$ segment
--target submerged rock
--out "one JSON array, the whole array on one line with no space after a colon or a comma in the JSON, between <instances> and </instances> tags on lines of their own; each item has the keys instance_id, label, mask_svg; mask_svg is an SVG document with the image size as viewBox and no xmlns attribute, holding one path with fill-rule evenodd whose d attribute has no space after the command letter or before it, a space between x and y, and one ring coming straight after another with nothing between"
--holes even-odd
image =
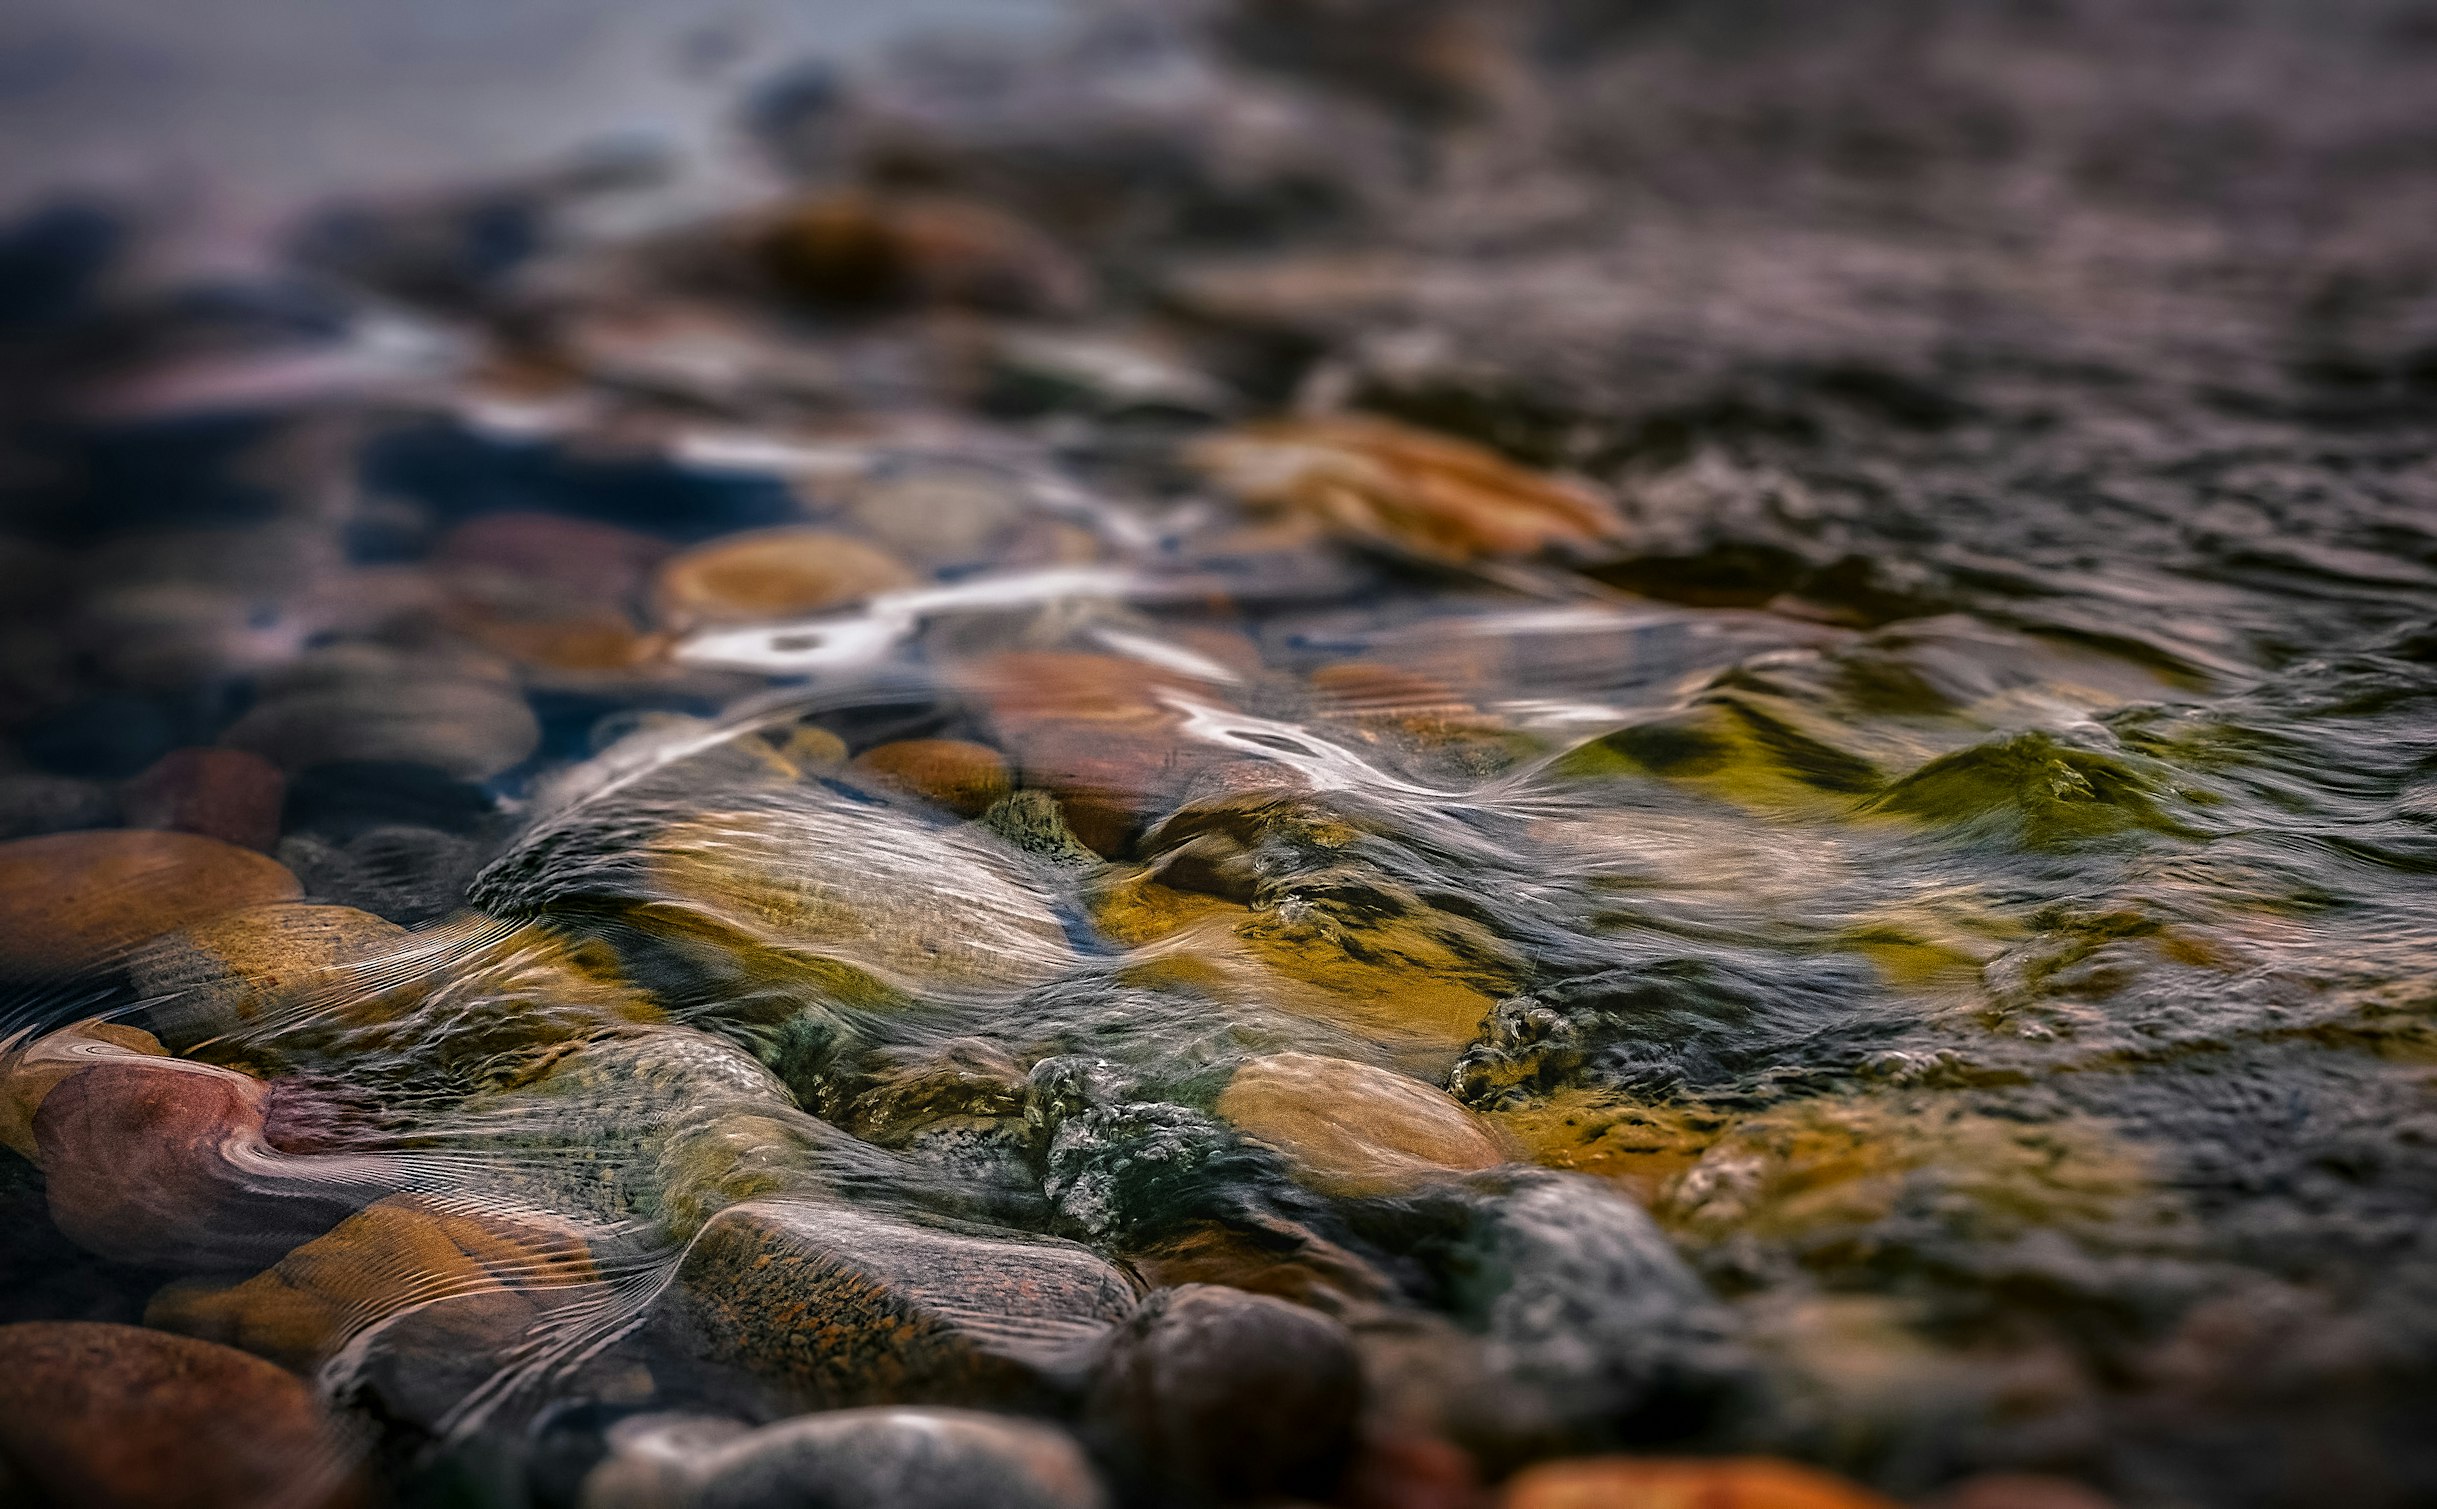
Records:
<instances>
[{"instance_id":1,"label":"submerged rock","mask_svg":"<svg viewBox=\"0 0 2437 1509\"><path fill-rule=\"evenodd\" d=\"M440 1306L457 1313L471 1300L482 1307L497 1345L428 1359L426 1366L461 1374L469 1363L489 1369L520 1341L548 1302L527 1292L595 1282L598 1276L582 1238L561 1222L522 1212L484 1210L476 1204L400 1194L376 1202L249 1280L225 1287L196 1282L173 1286L157 1294L145 1313L146 1324L238 1347L304 1373L325 1362L358 1332L405 1311Z\"/></svg>"},{"instance_id":2,"label":"submerged rock","mask_svg":"<svg viewBox=\"0 0 2437 1509\"><path fill-rule=\"evenodd\" d=\"M875 999L910 994L1006 991L1038 983L1066 968L1075 958L1057 913L1017 860L971 832L935 828L906 813L852 801L817 786L761 793L750 804L638 823L577 812L536 832L484 874L474 892L481 903L507 913L612 917L659 937L698 967L732 972L727 1000L775 989L791 1004L806 990Z\"/></svg>"},{"instance_id":3,"label":"submerged rock","mask_svg":"<svg viewBox=\"0 0 2437 1509\"><path fill-rule=\"evenodd\" d=\"M1701 1459L1611 1457L1554 1462L1527 1469L1508 1484L1499 1502L1501 1509L1896 1509L1895 1502L1850 1482L1799 1464L1761 1457Z\"/></svg>"},{"instance_id":4,"label":"submerged rock","mask_svg":"<svg viewBox=\"0 0 2437 1509\"><path fill-rule=\"evenodd\" d=\"M1518 557L1586 547L1614 539L1623 529L1612 502L1588 484L1533 471L1470 442L1378 418L1339 415L1250 423L1198 442L1189 457L1223 487L1253 507L1307 514L1349 539L1439 561L1461 563L1487 557Z\"/></svg>"},{"instance_id":5,"label":"submerged rock","mask_svg":"<svg viewBox=\"0 0 2437 1509\"><path fill-rule=\"evenodd\" d=\"M846 535L811 528L787 527L730 536L675 556L661 565L651 592L657 618L672 628L786 619L842 607L874 595L911 586L919 579L910 569L879 548Z\"/></svg>"},{"instance_id":6,"label":"submerged rock","mask_svg":"<svg viewBox=\"0 0 2437 1509\"><path fill-rule=\"evenodd\" d=\"M100 781L34 772L0 773L0 840L109 826L117 821L122 808L108 784Z\"/></svg>"},{"instance_id":7,"label":"submerged rock","mask_svg":"<svg viewBox=\"0 0 2437 1509\"><path fill-rule=\"evenodd\" d=\"M252 904L296 899L300 891L291 872L261 854L198 835L144 830L94 830L0 842L0 976L56 977L113 966L131 946L173 929Z\"/></svg>"},{"instance_id":8,"label":"submerged rock","mask_svg":"<svg viewBox=\"0 0 2437 1509\"><path fill-rule=\"evenodd\" d=\"M718 1367L738 1370L797 1409L917 1402L1036 1407L1070 1390L1100 1339L1135 1307L1135 1290L1122 1273L1078 1244L969 1234L830 1203L764 1201L735 1206L715 1216L690 1245L662 1324L671 1346Z\"/></svg>"},{"instance_id":9,"label":"submerged rock","mask_svg":"<svg viewBox=\"0 0 2437 1509\"><path fill-rule=\"evenodd\" d=\"M939 739L894 741L865 751L853 761L853 770L910 792L965 817L978 817L1009 793L1009 774L1005 759L988 746L966 741Z\"/></svg>"},{"instance_id":10,"label":"submerged rock","mask_svg":"<svg viewBox=\"0 0 2437 1509\"><path fill-rule=\"evenodd\" d=\"M11 1472L43 1502L101 1509L235 1509L274 1504L305 1509L337 1509L360 1502L349 1444L320 1410L303 1382L272 1364L227 1347L137 1327L81 1322L35 1322L0 1327L0 1487Z\"/></svg>"},{"instance_id":11,"label":"submerged rock","mask_svg":"<svg viewBox=\"0 0 2437 1509\"><path fill-rule=\"evenodd\" d=\"M1350 1338L1336 1322L1300 1306L1227 1288L1196 1284L1156 1292L1119 1328L1097 1370L1085 1408L1086 1425L1106 1457L1122 1465L1125 1480L1163 1503L1215 1502L1296 1493L1326 1495L1351 1451L1362 1391L1361 1373Z\"/></svg>"},{"instance_id":12,"label":"submerged rock","mask_svg":"<svg viewBox=\"0 0 2437 1509\"><path fill-rule=\"evenodd\" d=\"M976 201L928 195L885 196L843 193L812 199L775 220L763 234L760 249L765 268L785 289L819 304L866 309L913 303L961 305L1007 312L1056 313L1073 311L1089 297L1086 272L1043 233L999 209Z\"/></svg>"},{"instance_id":13,"label":"submerged rock","mask_svg":"<svg viewBox=\"0 0 2437 1509\"><path fill-rule=\"evenodd\" d=\"M1485 1125L1444 1092L1415 1080L1348 1060L1304 1054L1280 1054L1248 1061L1237 1069L1215 1103L1218 1114L1249 1137L1285 1154L1301 1176L1323 1190L1349 1195L1393 1193L1434 1177L1493 1168L1507 1161L1506 1152Z\"/></svg>"},{"instance_id":14,"label":"submerged rock","mask_svg":"<svg viewBox=\"0 0 2437 1509\"><path fill-rule=\"evenodd\" d=\"M371 1171L346 1159L284 1156L269 1149L265 1137L266 1092L260 1082L226 1070L114 1047L47 1090L31 1118L31 1132L54 1223L81 1246L115 1261L222 1271L260 1266L338 1222L377 1193L362 1181Z\"/></svg>"},{"instance_id":15,"label":"submerged rock","mask_svg":"<svg viewBox=\"0 0 2437 1509\"><path fill-rule=\"evenodd\" d=\"M237 749L190 748L171 751L126 786L119 801L131 826L196 833L255 850L270 851L278 839L286 781L280 769L259 757Z\"/></svg>"},{"instance_id":16,"label":"submerged rock","mask_svg":"<svg viewBox=\"0 0 2437 1509\"><path fill-rule=\"evenodd\" d=\"M226 744L264 756L292 773L323 764L395 762L424 765L465 780L482 781L524 761L540 744L540 726L523 696L495 663L474 659L417 655L351 643L315 651L266 678L262 698L223 735Z\"/></svg>"},{"instance_id":17,"label":"submerged rock","mask_svg":"<svg viewBox=\"0 0 2437 1509\"><path fill-rule=\"evenodd\" d=\"M175 1045L235 1058L250 1065L307 1066L419 1090L462 1089L514 1073L532 1056L575 1041L624 1033L664 1018L621 977L605 947L570 942L539 927L515 927L474 918L418 933L349 907L277 904L245 909L158 939L131 959L130 972L147 997L145 1017Z\"/></svg>"},{"instance_id":18,"label":"submerged rock","mask_svg":"<svg viewBox=\"0 0 2437 1509\"><path fill-rule=\"evenodd\" d=\"M953 1409L864 1408L830 1411L743 1432L705 1421L644 1417L612 1429L613 1454L583 1484L582 1509L1002 1509L1103 1509L1107 1499L1088 1461L1071 1437L1045 1424Z\"/></svg>"}]
</instances>

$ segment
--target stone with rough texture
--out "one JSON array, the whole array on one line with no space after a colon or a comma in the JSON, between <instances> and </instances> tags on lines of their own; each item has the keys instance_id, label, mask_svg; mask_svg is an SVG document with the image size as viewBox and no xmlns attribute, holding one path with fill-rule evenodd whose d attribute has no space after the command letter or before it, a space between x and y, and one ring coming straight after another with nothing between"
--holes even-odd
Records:
<instances>
[{"instance_id":1,"label":"stone with rough texture","mask_svg":"<svg viewBox=\"0 0 2437 1509\"><path fill-rule=\"evenodd\" d=\"M953 1409L868 1408L816 1414L741 1433L721 1422L643 1417L612 1431L613 1456L585 1480L581 1509L973 1509L1099 1509L1108 1501L1091 1467L1072 1437L1046 1424Z\"/></svg>"},{"instance_id":2,"label":"stone with rough texture","mask_svg":"<svg viewBox=\"0 0 2437 1509\"><path fill-rule=\"evenodd\" d=\"M733 535L682 553L661 565L652 593L656 616L672 628L785 619L841 607L874 595L914 585L916 574L883 550L849 536L811 528L785 527Z\"/></svg>"},{"instance_id":3,"label":"stone with rough texture","mask_svg":"<svg viewBox=\"0 0 2437 1509\"><path fill-rule=\"evenodd\" d=\"M1508 1484L1499 1509L1896 1509L1894 1501L1817 1469L1765 1457L1702 1459L1607 1457L1554 1462L1525 1470Z\"/></svg>"},{"instance_id":4,"label":"stone with rough texture","mask_svg":"<svg viewBox=\"0 0 2437 1509\"><path fill-rule=\"evenodd\" d=\"M1286 1155L1302 1176L1317 1187L1348 1194L1391 1193L1437 1176L1488 1169L1507 1162L1506 1152L1478 1118L1440 1090L1404 1076L1345 1059L1290 1053L1249 1060L1238 1069L1217 1101L1217 1112L1244 1134Z\"/></svg>"},{"instance_id":5,"label":"stone with rough texture","mask_svg":"<svg viewBox=\"0 0 2437 1509\"><path fill-rule=\"evenodd\" d=\"M278 840L286 780L282 772L268 761L242 750L198 747L173 750L127 784L121 795L122 809L130 825L200 834L250 849L268 852Z\"/></svg>"},{"instance_id":6,"label":"stone with rough texture","mask_svg":"<svg viewBox=\"0 0 2437 1509\"><path fill-rule=\"evenodd\" d=\"M358 1503L348 1445L321 1412L304 1382L269 1363L223 1346L130 1326L77 1322L33 1322L0 1327L0 1463L51 1503L94 1509L325 1509Z\"/></svg>"},{"instance_id":7,"label":"stone with rough texture","mask_svg":"<svg viewBox=\"0 0 2437 1509\"><path fill-rule=\"evenodd\" d=\"M300 891L291 873L265 856L199 835L148 830L91 830L0 842L0 976L57 977L110 966L131 946L169 930L252 904L296 899Z\"/></svg>"},{"instance_id":8,"label":"stone with rough texture","mask_svg":"<svg viewBox=\"0 0 2437 1509\"><path fill-rule=\"evenodd\" d=\"M1052 1240L970 1235L829 1203L759 1201L721 1211L696 1237L678 1274L671 1329L677 1345L708 1362L738 1368L800 1409L917 1402L1018 1406L1053 1398L1085 1364L1092 1349L1135 1305L1134 1289L1122 1273L1080 1245Z\"/></svg>"},{"instance_id":9,"label":"stone with rough texture","mask_svg":"<svg viewBox=\"0 0 2437 1509\"><path fill-rule=\"evenodd\" d=\"M300 1004L316 992L351 996L361 989L345 974L345 965L399 948L410 936L405 928L352 907L274 902L211 918L157 939L131 959L130 974L147 1000L148 1021L172 1044L183 1049L206 1039L258 1026L283 1007Z\"/></svg>"},{"instance_id":10,"label":"stone with rough texture","mask_svg":"<svg viewBox=\"0 0 2437 1509\"><path fill-rule=\"evenodd\" d=\"M1326 1495L1350 1454L1363 1390L1360 1370L1350 1338L1336 1321L1281 1300L1198 1283L1155 1293L1116 1332L1098 1368L1085 1408L1087 1427L1105 1458L1122 1465L1127 1478L1165 1503L1215 1501L1297 1492Z\"/></svg>"}]
</instances>

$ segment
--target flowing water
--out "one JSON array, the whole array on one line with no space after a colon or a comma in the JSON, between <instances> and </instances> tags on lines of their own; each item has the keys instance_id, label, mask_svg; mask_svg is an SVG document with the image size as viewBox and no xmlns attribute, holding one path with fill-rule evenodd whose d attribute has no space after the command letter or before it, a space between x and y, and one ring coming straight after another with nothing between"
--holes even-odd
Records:
<instances>
[{"instance_id":1,"label":"flowing water","mask_svg":"<svg viewBox=\"0 0 2437 1509\"><path fill-rule=\"evenodd\" d=\"M675 1410L749 1421L871 1401L972 1403L1095 1423L1084 1359L1140 1289L1213 1281L1334 1317L1353 1338L1366 1440L1452 1442L1483 1474L1620 1445L1826 1463L1901 1497L1982 1469L2047 1472L2132 1505L2428 1503L2437 1494L2437 42L2410 7L1861 7L1838 20L1772 7L1444 7L1400 49L1329 6L1214 31L1114 18L1083 41L1014 60L941 53L839 99L825 85L764 100L777 155L816 184L861 161L881 197L633 231L599 199L651 192L574 176L338 217L270 285L18 312L0 961L11 981L4 1317L133 1320L230 1343L306 1373L408 1502L563 1503L616 1442L614 1424ZM1104 1424L1081 1429L1122 1491L1152 1482ZM17 233L29 279L76 212ZM106 852L112 826L216 841Z\"/></svg>"}]
</instances>

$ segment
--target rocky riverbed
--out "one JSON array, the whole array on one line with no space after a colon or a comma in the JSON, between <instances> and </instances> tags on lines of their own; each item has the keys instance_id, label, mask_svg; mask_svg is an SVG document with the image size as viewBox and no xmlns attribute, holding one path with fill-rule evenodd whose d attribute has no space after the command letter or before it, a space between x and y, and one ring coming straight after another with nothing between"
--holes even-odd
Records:
<instances>
[{"instance_id":1,"label":"rocky riverbed","mask_svg":"<svg viewBox=\"0 0 2437 1509\"><path fill-rule=\"evenodd\" d=\"M2437 441L2437 32L2407 4L1844 6L1217 0L1102 10L1037 47L922 51L867 76L787 75L740 110L771 192L718 214L629 161L318 213L269 272L207 285L151 278L141 212L61 204L0 236L0 1499L46 1505L595 1509L1332 1504L1352 1509L2407 1506L2437 1497Z\"/></svg>"}]
</instances>

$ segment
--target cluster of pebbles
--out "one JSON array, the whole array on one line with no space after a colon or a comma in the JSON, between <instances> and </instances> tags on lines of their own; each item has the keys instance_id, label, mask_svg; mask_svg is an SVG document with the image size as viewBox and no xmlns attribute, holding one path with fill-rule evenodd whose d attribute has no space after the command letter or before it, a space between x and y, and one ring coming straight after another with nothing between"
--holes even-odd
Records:
<instances>
[{"instance_id":1,"label":"cluster of pebbles","mask_svg":"<svg viewBox=\"0 0 2437 1509\"><path fill-rule=\"evenodd\" d=\"M2358 821L2363 865L2426 866L2396 732L2424 721L2437 560L2402 462L2345 539L2304 540L2204 586L2164 550L2093 566L2103 513L1926 540L1937 467L2033 466L2067 432L2093 494L2135 495L2104 467L2232 465L2229 435L2149 409L2086 423L2043 407L2132 339L2052 351L2038 311L2100 275L2080 255L1995 263L2024 318L1983 327L2004 359L1940 385L1918 301L1871 329L1853 291L1927 276L1891 239L1787 258L1733 317L1662 304L1689 221L1623 241L1584 180L1601 57L1647 43L1596 5L1250 1L1131 9L1024 63L936 53L872 81L784 78L749 113L784 191L708 215L631 163L326 214L251 283L159 288L112 215L67 206L5 233L0 622L0 1498L63 1506L465 1504L571 1509L1269 1504L1866 1509L1888 1492L1974 1509L2103 1505L2077 1478L2173 1487L2247 1352L2194 1314L2238 1278L2267 1314L2320 1312L2161 1150L2205 1140L2198 1090L2158 1069L2131 1110L2042 1085L2205 1052L2425 1053L2397 1002L2427 920L2377 913L2317 977L2258 835ZM2370 794L2312 795L2252 731L2289 714L2357 727ZM1649 337L1647 367L1583 375L1602 333ZM1816 465L1822 424L1872 436L1850 469ZM2370 646L2280 681L2295 639ZM2230 993L2223 1031L2166 1004L2175 990ZM2353 1067L2363 1106L2418 1092L2385 1068ZM2247 463L2307 449L2246 417ZM1603 303L1619 243L1653 280ZM2160 710L2239 689L2233 712ZM2224 567L2223 532L2176 538Z\"/></svg>"}]
</instances>

